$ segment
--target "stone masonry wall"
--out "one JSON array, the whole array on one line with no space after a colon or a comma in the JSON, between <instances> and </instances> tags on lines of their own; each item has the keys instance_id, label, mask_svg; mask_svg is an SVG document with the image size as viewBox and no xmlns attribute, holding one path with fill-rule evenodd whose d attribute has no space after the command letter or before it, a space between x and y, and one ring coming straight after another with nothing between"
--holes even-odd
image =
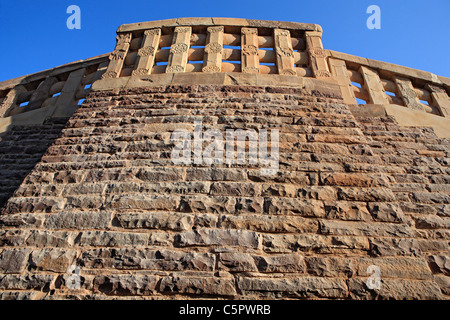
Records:
<instances>
[{"instance_id":1,"label":"stone masonry wall","mask_svg":"<svg viewBox=\"0 0 450 320\"><path fill-rule=\"evenodd\" d=\"M450 297L449 284L449 202L449 142L436 137L429 129L401 128L388 118L355 118L341 97L318 90L251 86L204 86L189 85L93 92L67 123L66 127L9 200L0 215L0 299L32 299L193 298L276 299L280 298L339 299L443 299ZM280 130L280 168L275 176L261 176L258 165L174 165L169 156L174 144L170 139L172 130L184 128L193 131L194 120L201 120L205 128L261 129L276 128ZM366 283L370 265L379 266L381 273L381 289L369 289ZM80 288L71 287L73 266L80 268Z\"/></svg>"},{"instance_id":2,"label":"stone masonry wall","mask_svg":"<svg viewBox=\"0 0 450 320\"><path fill-rule=\"evenodd\" d=\"M20 185L26 176L40 160L40 159L47 149L60 134L68 119L66 118L54 118L47 121L42 125L35 125L31 126L27 125L15 126L10 130L0 135L0 209Z\"/></svg>"}]
</instances>

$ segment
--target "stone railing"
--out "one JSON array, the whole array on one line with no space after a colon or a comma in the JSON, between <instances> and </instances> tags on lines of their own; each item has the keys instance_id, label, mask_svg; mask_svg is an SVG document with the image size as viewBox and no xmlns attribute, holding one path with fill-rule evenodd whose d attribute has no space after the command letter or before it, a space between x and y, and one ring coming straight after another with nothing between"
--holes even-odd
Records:
<instances>
[{"instance_id":1,"label":"stone railing","mask_svg":"<svg viewBox=\"0 0 450 320\"><path fill-rule=\"evenodd\" d=\"M160 78L196 72L196 78L208 82L212 81L211 73L233 74L240 73L240 77L248 79L257 75L285 75L276 77L271 76L276 83L294 85L303 78L316 78L339 84L345 103L355 105L362 100L368 104L398 105L444 117L450 117L450 102L449 97L450 79L422 71L324 49L321 42L322 30L319 25L302 23L224 18L180 18L123 25L117 30L116 48L113 52L0 83L0 133L11 124L37 124L50 117L69 117L91 90L90 85L102 78L104 83L97 86L110 89L120 87L130 79L130 86L149 85L148 81L135 81L158 73ZM162 83L159 78L155 83Z\"/></svg>"},{"instance_id":2,"label":"stone railing","mask_svg":"<svg viewBox=\"0 0 450 320\"><path fill-rule=\"evenodd\" d=\"M203 73L236 72L259 74L271 74L294 75L305 77L330 77L325 52L322 47L321 37L322 31L320 26L312 24L225 18L180 18L174 19L122 25L117 32L117 42L115 50L110 55L110 64L102 78L114 78L155 74L197 72Z\"/></svg>"},{"instance_id":3,"label":"stone railing","mask_svg":"<svg viewBox=\"0 0 450 320\"><path fill-rule=\"evenodd\" d=\"M91 90L90 86L94 81L98 80L105 71L109 62L107 54L84 60L71 63L41 72L5 81L0 83L0 128L3 119L13 117L18 120L27 118L28 123L39 120L30 116L31 112L37 110L39 114L44 114L48 117L63 117L70 116ZM26 113L26 117L21 116Z\"/></svg>"},{"instance_id":4,"label":"stone railing","mask_svg":"<svg viewBox=\"0 0 450 320\"><path fill-rule=\"evenodd\" d=\"M393 104L402 106L415 110L450 118L450 101L449 97L450 89L450 78L443 77L427 72L384 62L363 58L330 50L326 50L328 58L329 67L333 77L336 79L341 89L345 104L357 104L356 98L364 101L369 104L378 104L382 105Z\"/></svg>"}]
</instances>

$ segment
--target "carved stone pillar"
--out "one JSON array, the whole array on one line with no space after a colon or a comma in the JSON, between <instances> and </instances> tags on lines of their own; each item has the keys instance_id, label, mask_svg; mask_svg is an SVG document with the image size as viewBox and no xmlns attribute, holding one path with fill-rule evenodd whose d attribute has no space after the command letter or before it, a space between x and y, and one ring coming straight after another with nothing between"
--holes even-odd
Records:
<instances>
[{"instance_id":1,"label":"carved stone pillar","mask_svg":"<svg viewBox=\"0 0 450 320\"><path fill-rule=\"evenodd\" d=\"M172 45L171 46L168 63L166 70L166 73L178 73L185 72L188 59L189 48L190 48L191 27L176 27L174 32Z\"/></svg>"},{"instance_id":2,"label":"carved stone pillar","mask_svg":"<svg viewBox=\"0 0 450 320\"><path fill-rule=\"evenodd\" d=\"M115 50L110 54L109 58L110 62L106 71L102 77L103 79L108 78L115 78L119 77L124 63L125 58L128 52L132 36L131 32L127 33L122 33L118 34L117 38L117 42Z\"/></svg>"},{"instance_id":3,"label":"carved stone pillar","mask_svg":"<svg viewBox=\"0 0 450 320\"><path fill-rule=\"evenodd\" d=\"M274 29L274 38L276 57L276 63L278 70L278 74L292 75L296 75L294 60L294 57L290 33L288 30Z\"/></svg>"},{"instance_id":4,"label":"carved stone pillar","mask_svg":"<svg viewBox=\"0 0 450 320\"><path fill-rule=\"evenodd\" d=\"M144 34L140 49L138 50L135 70L132 71L132 75L146 75L150 74L155 60L155 55L158 48L161 33L161 29L152 29L144 31Z\"/></svg>"},{"instance_id":5,"label":"carved stone pillar","mask_svg":"<svg viewBox=\"0 0 450 320\"><path fill-rule=\"evenodd\" d=\"M241 65L243 73L259 73L259 65L258 42L258 36L256 28L241 28Z\"/></svg>"}]
</instances>

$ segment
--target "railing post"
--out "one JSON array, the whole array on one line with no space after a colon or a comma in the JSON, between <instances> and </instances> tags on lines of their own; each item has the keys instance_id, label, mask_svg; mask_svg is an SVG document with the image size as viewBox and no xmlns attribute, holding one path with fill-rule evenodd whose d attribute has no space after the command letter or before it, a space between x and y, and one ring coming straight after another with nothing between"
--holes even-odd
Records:
<instances>
[{"instance_id":1,"label":"railing post","mask_svg":"<svg viewBox=\"0 0 450 320\"><path fill-rule=\"evenodd\" d=\"M65 83L60 95L56 103L56 109L52 116L55 117L64 117L73 113L77 107L75 104L75 95L79 88L86 69L82 68L71 72L68 78Z\"/></svg>"},{"instance_id":2,"label":"railing post","mask_svg":"<svg viewBox=\"0 0 450 320\"><path fill-rule=\"evenodd\" d=\"M136 68L132 71L132 75L146 75L150 74L155 60L155 55L158 48L161 33L161 29L152 29L144 31L144 34L140 49L138 51L137 55Z\"/></svg>"},{"instance_id":3,"label":"railing post","mask_svg":"<svg viewBox=\"0 0 450 320\"><path fill-rule=\"evenodd\" d=\"M396 77L394 78L395 82L402 99L406 107L416 110L422 111L425 112L423 105L421 104L417 94L410 80L406 78Z\"/></svg>"},{"instance_id":4,"label":"railing post","mask_svg":"<svg viewBox=\"0 0 450 320\"><path fill-rule=\"evenodd\" d=\"M224 28L225 27L221 26L216 27L207 27L207 38L204 53L204 61L202 71L205 72L221 72L222 60L223 50L223 46Z\"/></svg>"},{"instance_id":5,"label":"railing post","mask_svg":"<svg viewBox=\"0 0 450 320\"><path fill-rule=\"evenodd\" d=\"M176 27L174 32L173 39L170 51L166 73L181 73L185 72L188 60L188 56L190 45L191 31L191 27Z\"/></svg>"},{"instance_id":6,"label":"railing post","mask_svg":"<svg viewBox=\"0 0 450 320\"><path fill-rule=\"evenodd\" d=\"M289 30L274 29L274 38L276 57L276 63L278 70L278 74L291 75L296 75L295 67L294 62L294 58L292 44Z\"/></svg>"},{"instance_id":7,"label":"railing post","mask_svg":"<svg viewBox=\"0 0 450 320\"><path fill-rule=\"evenodd\" d=\"M346 65L345 61L333 58L329 58L330 70L332 74L336 79L341 89L342 94L344 103L349 104L357 104L356 99L350 78L348 74Z\"/></svg>"},{"instance_id":8,"label":"railing post","mask_svg":"<svg viewBox=\"0 0 450 320\"><path fill-rule=\"evenodd\" d=\"M120 73L122 69L124 62L126 56L128 52L132 36L131 32L125 33L118 34L117 39L117 43L114 51L110 54L109 59L110 61L107 70L102 77L103 79L108 78L115 78L120 77Z\"/></svg>"},{"instance_id":9,"label":"railing post","mask_svg":"<svg viewBox=\"0 0 450 320\"><path fill-rule=\"evenodd\" d=\"M259 61L258 44L259 46L258 39L257 28L241 28L241 68L243 73L259 73Z\"/></svg>"},{"instance_id":10,"label":"railing post","mask_svg":"<svg viewBox=\"0 0 450 320\"><path fill-rule=\"evenodd\" d=\"M26 111L29 111L40 108L45 100L50 96L50 88L58 81L56 77L49 77L40 83L38 87L33 93L27 106L26 107Z\"/></svg>"},{"instance_id":11,"label":"railing post","mask_svg":"<svg viewBox=\"0 0 450 320\"><path fill-rule=\"evenodd\" d=\"M438 109L443 117L450 118L450 101L449 97L443 88L440 87L435 85L430 84L426 84L431 93L431 96L435 105Z\"/></svg>"},{"instance_id":12,"label":"railing post","mask_svg":"<svg viewBox=\"0 0 450 320\"><path fill-rule=\"evenodd\" d=\"M389 104L389 101L386 95L382 84L378 74L375 70L362 66L361 65L360 70L364 80L364 85L369 95L370 100L369 103L376 104Z\"/></svg>"},{"instance_id":13,"label":"railing post","mask_svg":"<svg viewBox=\"0 0 450 320\"><path fill-rule=\"evenodd\" d=\"M25 87L21 85L18 85L11 89L10 90L4 100L0 106L0 118L6 117L10 115L11 111L17 106L17 101L19 94L23 93L27 91Z\"/></svg>"},{"instance_id":14,"label":"railing post","mask_svg":"<svg viewBox=\"0 0 450 320\"><path fill-rule=\"evenodd\" d=\"M326 56L327 56L322 44L321 37L322 33L315 31L306 31L305 34L307 50L309 57L310 67L312 70L314 77L319 78L327 78L331 77L326 60Z\"/></svg>"}]
</instances>

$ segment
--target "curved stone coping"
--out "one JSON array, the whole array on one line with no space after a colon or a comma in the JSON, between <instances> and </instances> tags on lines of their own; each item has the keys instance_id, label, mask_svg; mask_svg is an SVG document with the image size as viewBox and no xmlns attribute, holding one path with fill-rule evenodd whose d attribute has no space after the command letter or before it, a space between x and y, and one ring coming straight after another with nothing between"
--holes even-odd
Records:
<instances>
[{"instance_id":1,"label":"curved stone coping","mask_svg":"<svg viewBox=\"0 0 450 320\"><path fill-rule=\"evenodd\" d=\"M386 104L382 105L378 104L367 104L362 106L350 105L351 112L357 117L375 118L389 116L394 118L398 125L408 127L429 127L433 129L436 135L440 138L450 138L450 131L447 129L450 128L450 119L436 115L422 112L394 104Z\"/></svg>"},{"instance_id":2,"label":"curved stone coping","mask_svg":"<svg viewBox=\"0 0 450 320\"><path fill-rule=\"evenodd\" d=\"M289 22L280 21L262 20L235 18L214 18L193 17L191 18L178 18L162 20L143 22L122 25L118 28L117 33L134 31L165 27L190 26L226 26L247 27L278 28L295 30L314 31L322 33L322 29L320 25L316 24Z\"/></svg>"},{"instance_id":3,"label":"curved stone coping","mask_svg":"<svg viewBox=\"0 0 450 320\"><path fill-rule=\"evenodd\" d=\"M41 71L31 74L7 80L0 82L0 90L10 89L20 84L25 84L52 76L82 68L84 68L94 64L108 61L109 52L104 54L85 59L72 62L49 69Z\"/></svg>"},{"instance_id":4,"label":"curved stone coping","mask_svg":"<svg viewBox=\"0 0 450 320\"><path fill-rule=\"evenodd\" d=\"M286 75L245 74L236 72L230 73L223 72L219 73L179 73L157 74L141 76L101 79L93 83L92 87L92 91L101 91L119 89L126 89L163 86L168 85L226 85L249 86L264 86L279 87L302 88L309 90L319 90L323 93L337 98L341 98L341 93L340 88L334 80L328 78L327 80Z\"/></svg>"}]
</instances>

